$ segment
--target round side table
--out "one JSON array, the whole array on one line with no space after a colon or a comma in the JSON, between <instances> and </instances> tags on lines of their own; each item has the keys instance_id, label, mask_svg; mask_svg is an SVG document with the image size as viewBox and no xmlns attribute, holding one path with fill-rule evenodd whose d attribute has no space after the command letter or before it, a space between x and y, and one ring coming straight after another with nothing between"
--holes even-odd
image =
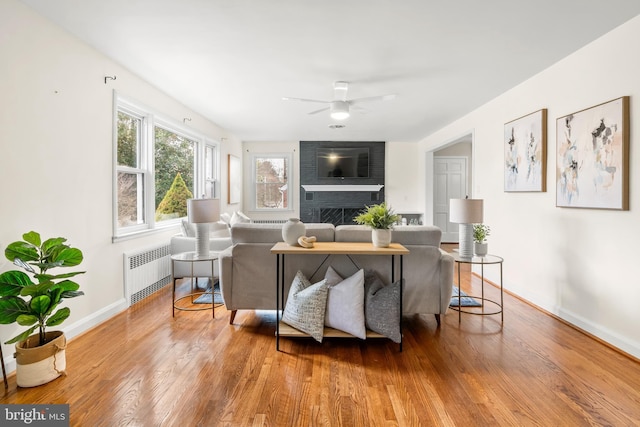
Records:
<instances>
[{"instance_id":1,"label":"round side table","mask_svg":"<svg viewBox=\"0 0 640 427\"><path fill-rule=\"evenodd\" d=\"M450 254L452 255L457 266L459 295L458 296L458 305L449 306L454 310L458 311L459 315L459 323L461 320L461 314L464 313L478 315L492 315L501 314L501 324L504 320L503 309L503 271L502 266L503 262L503 258L495 255L475 256L470 258L466 257L461 257L459 253L455 252ZM472 311L464 308L461 304L462 297L460 296L461 290L461 264L481 265L481 296L474 296L468 295L468 297L473 298L481 302L482 311ZM489 299L484 296L484 265L499 265L500 271L500 302ZM486 305L491 305L495 310L489 311L485 311Z\"/></svg>"},{"instance_id":2,"label":"round side table","mask_svg":"<svg viewBox=\"0 0 640 427\"><path fill-rule=\"evenodd\" d=\"M211 264L211 287L212 285L211 293L212 301L211 303L212 317L215 318L215 310L216 305L214 301L214 292L213 288L215 279L214 274L214 264L218 257L218 252L209 252L207 255L198 257L196 252L186 252L171 255L172 277L173 284L172 301L172 314L175 318L175 310L188 311L194 311L209 310L208 303L201 307L183 307L178 305L179 301L190 297L192 304L195 297L210 293L205 291L198 291L194 290L195 277L194 270L194 264L200 262L207 262ZM176 298L175 262L188 262L191 266L191 291L189 294Z\"/></svg>"}]
</instances>

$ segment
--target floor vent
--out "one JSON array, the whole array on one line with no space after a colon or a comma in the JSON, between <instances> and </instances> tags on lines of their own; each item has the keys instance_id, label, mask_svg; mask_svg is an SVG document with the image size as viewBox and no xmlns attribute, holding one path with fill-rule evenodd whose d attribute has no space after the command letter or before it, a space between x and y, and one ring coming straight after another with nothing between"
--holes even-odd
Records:
<instances>
[{"instance_id":1,"label":"floor vent","mask_svg":"<svg viewBox=\"0 0 640 427\"><path fill-rule=\"evenodd\" d=\"M129 306L133 305L159 290L166 285L171 282L171 270L170 249L170 245L163 245L124 254L124 279L125 293Z\"/></svg>"}]
</instances>

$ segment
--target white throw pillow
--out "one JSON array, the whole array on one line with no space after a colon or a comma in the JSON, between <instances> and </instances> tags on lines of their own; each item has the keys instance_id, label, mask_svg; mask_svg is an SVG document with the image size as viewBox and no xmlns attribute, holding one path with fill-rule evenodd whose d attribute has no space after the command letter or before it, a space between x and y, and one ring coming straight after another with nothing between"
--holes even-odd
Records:
<instances>
[{"instance_id":1,"label":"white throw pillow","mask_svg":"<svg viewBox=\"0 0 640 427\"><path fill-rule=\"evenodd\" d=\"M195 225L191 223L186 219L182 219L181 224L182 232L183 236L190 237L194 237L196 236L196 232Z\"/></svg>"},{"instance_id":2,"label":"white throw pillow","mask_svg":"<svg viewBox=\"0 0 640 427\"><path fill-rule=\"evenodd\" d=\"M251 222L250 218L240 211L237 211L233 213L233 214L230 221L230 225L232 226L237 223L249 223Z\"/></svg>"},{"instance_id":3,"label":"white throw pillow","mask_svg":"<svg viewBox=\"0 0 640 427\"><path fill-rule=\"evenodd\" d=\"M221 221L225 223L225 224L229 226L230 225L231 217L228 213L225 212L220 215L220 217Z\"/></svg>"},{"instance_id":4,"label":"white throw pillow","mask_svg":"<svg viewBox=\"0 0 640 427\"><path fill-rule=\"evenodd\" d=\"M364 306L364 271L361 269L351 276L343 280L341 276L330 266L325 275L325 279L329 287L325 317L325 325L348 333L354 336L362 339L366 339L366 332Z\"/></svg>"}]
</instances>

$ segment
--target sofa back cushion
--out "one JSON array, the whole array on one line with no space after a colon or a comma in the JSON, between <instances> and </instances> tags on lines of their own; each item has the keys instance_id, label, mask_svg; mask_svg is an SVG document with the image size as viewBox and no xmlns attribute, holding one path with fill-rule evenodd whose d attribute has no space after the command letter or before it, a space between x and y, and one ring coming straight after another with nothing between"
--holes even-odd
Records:
<instances>
[{"instance_id":1,"label":"sofa back cushion","mask_svg":"<svg viewBox=\"0 0 640 427\"><path fill-rule=\"evenodd\" d=\"M424 226L403 226L393 228L392 235L392 242L401 244L405 246L410 245L422 245L440 247L442 232L438 227L422 225ZM363 225L340 225L336 228L335 237L335 241L342 242L371 242L372 236L371 228Z\"/></svg>"},{"instance_id":2,"label":"sofa back cushion","mask_svg":"<svg viewBox=\"0 0 640 427\"><path fill-rule=\"evenodd\" d=\"M417 245L434 246L439 248L442 237L442 231L437 227L430 225L406 225L408 226L395 227L391 235L391 241L395 243L399 243L405 246L410 245ZM371 242L371 228L365 225L339 225L336 229L336 242Z\"/></svg>"},{"instance_id":3,"label":"sofa back cushion","mask_svg":"<svg viewBox=\"0 0 640 427\"><path fill-rule=\"evenodd\" d=\"M267 224L245 223L238 223L231 227L232 244L243 243L270 243L274 244L283 240L282 231L283 224ZM335 228L334 224L312 223L305 224L306 232L306 236L316 236L318 241L334 241Z\"/></svg>"}]
</instances>

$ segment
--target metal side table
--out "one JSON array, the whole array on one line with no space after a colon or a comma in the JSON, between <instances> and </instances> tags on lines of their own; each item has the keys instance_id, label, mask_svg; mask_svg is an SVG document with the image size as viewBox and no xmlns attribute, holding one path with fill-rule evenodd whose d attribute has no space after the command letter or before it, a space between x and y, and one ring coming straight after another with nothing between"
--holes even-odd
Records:
<instances>
[{"instance_id":1,"label":"metal side table","mask_svg":"<svg viewBox=\"0 0 640 427\"><path fill-rule=\"evenodd\" d=\"M178 305L179 301L190 297L193 304L195 296L199 296L210 293L205 291L198 291L194 289L195 280L197 280L194 273L194 264L200 262L207 262L211 264L211 287L212 285L211 294L212 301L211 303L212 317L215 318L215 309L216 305L214 301L214 284L215 280L214 273L214 263L218 260L219 252L211 252L207 255L198 257L196 252L185 252L171 255L172 265L172 279L173 283L172 302L173 309L172 314L175 318L175 310L190 311L197 311L210 309L207 303L202 307L183 307ZM175 262L188 262L191 266L191 291L189 294L176 298Z\"/></svg>"},{"instance_id":2,"label":"metal side table","mask_svg":"<svg viewBox=\"0 0 640 427\"><path fill-rule=\"evenodd\" d=\"M501 324L504 320L503 309L503 271L502 267L503 261L502 257L494 255L487 255L482 257L476 256L469 258L465 257L461 257L459 253L455 252L451 253L457 266L458 279L457 283L460 294L462 292L460 287L461 283L461 264L481 265L481 296L474 296L468 295L468 297L480 300L482 311L473 311L466 309L461 304L462 297L458 296L458 306L450 306L450 308L459 312L459 323L461 320L461 314L464 313L478 315L492 315L501 314ZM495 265L499 265L500 271L500 302L486 298L484 294L484 265ZM490 311L484 310L488 304L497 309Z\"/></svg>"}]
</instances>

